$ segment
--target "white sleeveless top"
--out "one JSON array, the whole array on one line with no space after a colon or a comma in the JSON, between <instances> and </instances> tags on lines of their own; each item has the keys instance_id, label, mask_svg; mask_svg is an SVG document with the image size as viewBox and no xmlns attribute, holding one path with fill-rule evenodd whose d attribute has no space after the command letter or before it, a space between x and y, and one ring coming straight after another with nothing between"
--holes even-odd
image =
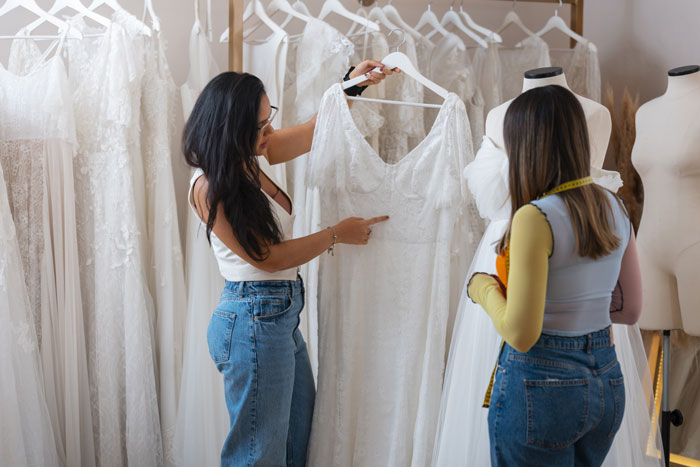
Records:
<instances>
[{"instance_id":1,"label":"white sleeveless top","mask_svg":"<svg viewBox=\"0 0 700 467\"><path fill-rule=\"evenodd\" d=\"M297 276L297 268L292 268L276 272L267 272L252 265L244 260L231 250L212 232L211 237L211 245L217 261L221 275L228 281L233 282L247 281L296 280ZM290 214L268 195L263 190L270 203L272 210L282 234L282 241L292 239L292 229L295 216ZM188 203L195 213L202 226L206 226L199 216L192 202L192 189L195 182L204 172L198 167L191 178L188 196ZM271 167L264 156L258 156L258 162L261 169L269 179L279 187L280 185L272 174ZM281 190L291 199L286 192Z\"/></svg>"}]
</instances>

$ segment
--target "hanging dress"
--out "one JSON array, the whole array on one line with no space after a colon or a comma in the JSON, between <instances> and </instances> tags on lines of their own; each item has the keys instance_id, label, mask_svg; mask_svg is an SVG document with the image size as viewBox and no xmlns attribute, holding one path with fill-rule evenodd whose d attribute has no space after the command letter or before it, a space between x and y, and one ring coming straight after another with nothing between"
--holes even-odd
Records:
<instances>
[{"instance_id":1,"label":"hanging dress","mask_svg":"<svg viewBox=\"0 0 700 467\"><path fill-rule=\"evenodd\" d=\"M490 466L490 454L487 418L488 410L481 406L500 347L501 339L487 314L467 297L465 282L450 349L440 410L440 418L435 443L434 466ZM614 324L613 328L616 350L626 381L626 407L623 421L604 466L619 466L658 465L657 460L646 456L647 449L654 453L654 436L658 434L658 429L654 430L649 407L644 392L651 389L647 363L638 327ZM490 222L482 239L468 273L467 278L475 272L496 273L496 255L494 246L503 234L510 218L510 205L508 193L508 160L505 151L495 145L489 137L485 137L474 162L465 169L464 174L482 216ZM596 183L614 192L622 185L619 174L591 167L591 173Z\"/></svg>"},{"instance_id":2,"label":"hanging dress","mask_svg":"<svg viewBox=\"0 0 700 467\"><path fill-rule=\"evenodd\" d=\"M522 91L522 84L525 71L538 68L551 66L549 52L549 48L546 42L537 36L533 35L523 40L521 46L516 48L499 48L499 56L501 61L502 97L503 102L510 100L518 96Z\"/></svg>"},{"instance_id":3,"label":"hanging dress","mask_svg":"<svg viewBox=\"0 0 700 467\"><path fill-rule=\"evenodd\" d=\"M473 58L474 68L478 86L480 88L484 101L484 118L491 109L503 103L502 76L502 72L499 45L490 38L487 38L488 48L476 47Z\"/></svg>"},{"instance_id":4,"label":"hanging dress","mask_svg":"<svg viewBox=\"0 0 700 467\"><path fill-rule=\"evenodd\" d=\"M456 93L463 101L467 110L475 153L484 133L484 100L478 85L472 64L463 41L455 33L447 33L436 45L430 60L430 79L447 90ZM425 100L433 104L436 94L430 93L431 100ZM430 109L427 114L435 114ZM432 117L425 122L433 122Z\"/></svg>"},{"instance_id":5,"label":"hanging dress","mask_svg":"<svg viewBox=\"0 0 700 467\"><path fill-rule=\"evenodd\" d=\"M388 164L372 149L354 124L341 85L335 84L324 94L309 159L308 183L319 188L321 196L321 225L332 225L346 217L390 215L389 221L375 225L369 244L365 246L337 244L334 256L325 254L320 257L319 288L319 361L318 386L308 457L310 466L424 466L430 463L442 384L450 296L457 293L450 288L453 235L466 192L459 176L471 151L466 111L458 95L449 94L430 132L420 144L394 165Z\"/></svg>"},{"instance_id":6,"label":"hanging dress","mask_svg":"<svg viewBox=\"0 0 700 467\"><path fill-rule=\"evenodd\" d=\"M323 21L312 18L305 27L301 39L296 45L295 75L292 95L294 99L284 107L285 126L297 125L308 121L318 112L322 97L326 89L334 83L340 81L349 68L349 60L354 51L353 46L344 35ZM303 154L287 164L287 178L295 209L294 216L293 237L298 238L315 233L318 229L320 203L318 190L307 186L306 177L308 154ZM317 305L318 259L316 258L300 267L300 274L305 284L305 305L300 317L300 329L306 341L313 374L316 378L318 365L318 326Z\"/></svg>"},{"instance_id":7,"label":"hanging dress","mask_svg":"<svg viewBox=\"0 0 700 467\"><path fill-rule=\"evenodd\" d=\"M3 83L0 101L2 128L0 132L0 155L25 275L25 289L17 293L28 293L33 319L32 324L40 351L47 404L61 462L73 465L94 465L95 457L92 439L92 420L78 254L74 178L76 138L72 98L63 60L57 55L45 61L35 42L28 40L17 40L12 43L9 67L13 74L2 69Z\"/></svg>"},{"instance_id":8,"label":"hanging dress","mask_svg":"<svg viewBox=\"0 0 700 467\"><path fill-rule=\"evenodd\" d=\"M3 425L0 435L0 464L21 467L56 467L61 466L45 396L40 357L29 299L27 293L22 261L11 210L8 201L5 179L0 165L0 319L3 323L0 328L0 415ZM0 65L0 74L4 87L6 70ZM0 123L4 127L6 115L0 115Z\"/></svg>"},{"instance_id":9,"label":"hanging dress","mask_svg":"<svg viewBox=\"0 0 700 467\"><path fill-rule=\"evenodd\" d=\"M139 132L141 85L144 68L129 35L115 20L99 37L68 41L66 46L72 83L78 141L75 176L81 281L88 345L88 364L93 413L95 449L99 465L162 465L163 459L157 389L157 368L153 302L148 287L148 268L145 186ZM88 32L83 21L77 25Z\"/></svg>"},{"instance_id":10,"label":"hanging dress","mask_svg":"<svg viewBox=\"0 0 700 467\"><path fill-rule=\"evenodd\" d=\"M174 454L176 466L187 467L194 465L215 466L220 463L220 450L229 431L229 421L221 375L211 361L206 338L206 332L213 310L217 307L224 284L215 258L199 219L188 208L186 243L187 315L185 328L183 362L174 444ZM188 118L199 94L210 80L220 72L212 55L211 46L203 29L195 23L190 38L190 69L187 82L182 85L181 92L184 116Z\"/></svg>"},{"instance_id":11,"label":"hanging dress","mask_svg":"<svg viewBox=\"0 0 700 467\"><path fill-rule=\"evenodd\" d=\"M244 40L243 45L243 71L258 77L263 83L271 105L281 107L284 102L284 81L288 50L288 36L282 29L272 31L264 40ZM280 188L286 191L286 175L285 164L277 164L271 168L274 175L281 184ZM279 111L272 124L275 129L281 128L282 114Z\"/></svg>"},{"instance_id":12,"label":"hanging dress","mask_svg":"<svg viewBox=\"0 0 700 467\"><path fill-rule=\"evenodd\" d=\"M58 116L66 117L65 111L52 105L62 101L61 86L55 87L56 72L65 74L60 58L55 58L28 76L19 76L8 71L0 64L0 180L0 323L0 417L3 427L0 431L0 464L16 466L58 466L65 463L65 449L62 440L57 438L63 432L57 412L59 401L50 393L54 413L50 415L45 392L42 362L35 326L35 309L27 292L28 285L43 290L41 267L33 278L24 273L29 254L43 261L45 250L43 226L52 222L45 216L49 194L59 196L55 201L60 206L60 195L44 183L50 178L63 176L60 166L70 161L75 134L70 135L71 123L59 117L52 122L50 111L56 111ZM55 330L50 320L60 318L49 309L43 314L39 303L39 325L47 326L46 335ZM8 181L22 186L12 194L14 203L10 205ZM16 221L25 231L21 246L15 226ZM47 335L44 341L47 351L53 341L53 336ZM60 161L65 149L71 149L67 160ZM36 107L47 99L48 108ZM32 242L32 231L37 232L36 241ZM4 167L12 170L14 174L5 174ZM49 163L48 158L59 158ZM30 219L38 224L29 225Z\"/></svg>"},{"instance_id":13,"label":"hanging dress","mask_svg":"<svg viewBox=\"0 0 700 467\"><path fill-rule=\"evenodd\" d=\"M570 49L550 49L550 60L553 66L561 66L567 78L567 82L572 91L576 94L583 96L600 103L601 101L601 85L600 68L597 49L592 42L578 42L574 48Z\"/></svg>"}]
</instances>

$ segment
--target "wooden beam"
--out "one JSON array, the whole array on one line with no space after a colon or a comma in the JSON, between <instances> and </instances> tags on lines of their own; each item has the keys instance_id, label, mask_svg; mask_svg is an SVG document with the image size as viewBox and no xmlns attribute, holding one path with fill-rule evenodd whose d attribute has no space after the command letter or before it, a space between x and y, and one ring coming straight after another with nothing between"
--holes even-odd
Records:
<instances>
[{"instance_id":1,"label":"wooden beam","mask_svg":"<svg viewBox=\"0 0 700 467\"><path fill-rule=\"evenodd\" d=\"M242 48L243 44L243 0L229 0L229 35L228 56L229 70L234 71L241 72L243 68L242 64L243 58Z\"/></svg>"}]
</instances>

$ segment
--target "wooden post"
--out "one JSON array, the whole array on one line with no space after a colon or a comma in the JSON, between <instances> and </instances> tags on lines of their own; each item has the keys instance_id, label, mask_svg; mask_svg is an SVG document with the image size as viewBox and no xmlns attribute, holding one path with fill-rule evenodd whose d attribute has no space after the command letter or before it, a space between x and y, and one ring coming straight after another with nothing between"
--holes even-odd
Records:
<instances>
[{"instance_id":1,"label":"wooden post","mask_svg":"<svg viewBox=\"0 0 700 467\"><path fill-rule=\"evenodd\" d=\"M243 46L243 0L229 0L229 35L228 56L229 70L234 71L241 72L243 68L243 52L242 54Z\"/></svg>"}]
</instances>

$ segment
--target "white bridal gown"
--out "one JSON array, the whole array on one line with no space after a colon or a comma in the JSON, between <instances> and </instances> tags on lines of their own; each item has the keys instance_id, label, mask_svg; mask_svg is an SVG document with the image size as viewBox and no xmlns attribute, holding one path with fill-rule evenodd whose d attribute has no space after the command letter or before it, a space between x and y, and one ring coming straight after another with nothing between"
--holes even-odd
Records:
<instances>
[{"instance_id":1,"label":"white bridal gown","mask_svg":"<svg viewBox=\"0 0 700 467\"><path fill-rule=\"evenodd\" d=\"M345 217L391 215L391 220L375 225L368 246L336 245L334 255L323 254L320 258L319 289L319 359L318 388L308 456L310 466L424 466L430 464L442 385L450 302L458 291L451 289L453 263L469 262L463 255L454 255L452 246L468 195L459 175L473 154L466 110L457 94L449 94L428 136L395 164L387 164L371 147L356 127L340 84L334 84L323 96L309 161L307 182L320 191L320 226L333 225Z\"/></svg>"}]
</instances>

